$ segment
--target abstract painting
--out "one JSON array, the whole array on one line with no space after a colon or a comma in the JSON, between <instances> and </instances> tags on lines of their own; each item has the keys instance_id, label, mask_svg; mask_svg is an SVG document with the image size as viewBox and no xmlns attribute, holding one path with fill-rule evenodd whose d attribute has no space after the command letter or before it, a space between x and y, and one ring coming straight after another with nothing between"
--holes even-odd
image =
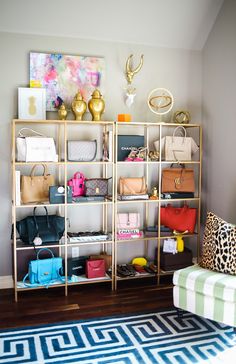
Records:
<instances>
[{"instance_id":1,"label":"abstract painting","mask_svg":"<svg viewBox=\"0 0 236 364\"><path fill-rule=\"evenodd\" d=\"M49 111L56 110L55 104L54 104L58 96L63 100L67 108L70 108L72 101L79 89L86 102L90 98L93 91L97 87L103 95L104 91L104 79L105 65L104 58L100 57L86 56L78 56L59 54L53 54L30 52L30 87L41 87L46 88L46 109Z\"/></svg>"}]
</instances>

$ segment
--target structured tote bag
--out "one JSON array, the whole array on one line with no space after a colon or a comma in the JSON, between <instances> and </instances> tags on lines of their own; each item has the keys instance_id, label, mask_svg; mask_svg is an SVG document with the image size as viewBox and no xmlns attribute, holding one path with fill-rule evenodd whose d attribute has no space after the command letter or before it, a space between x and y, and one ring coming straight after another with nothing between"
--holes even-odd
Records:
<instances>
[{"instance_id":1,"label":"structured tote bag","mask_svg":"<svg viewBox=\"0 0 236 364\"><path fill-rule=\"evenodd\" d=\"M139 229L140 227L140 214L138 213L118 213L117 216L117 229Z\"/></svg>"},{"instance_id":2,"label":"structured tote bag","mask_svg":"<svg viewBox=\"0 0 236 364\"><path fill-rule=\"evenodd\" d=\"M182 207L173 207L173 206L169 204L165 207L161 207L161 225L167 226L168 227L173 230L176 230L180 232L188 231L189 233L193 233L195 228L197 213L197 209L195 208L190 208L186 205Z\"/></svg>"},{"instance_id":3,"label":"structured tote bag","mask_svg":"<svg viewBox=\"0 0 236 364\"><path fill-rule=\"evenodd\" d=\"M194 175L194 170L192 169L182 167L180 168L169 168L163 169L162 174L162 180L161 189L162 193L169 192L194 192L195 190Z\"/></svg>"},{"instance_id":4,"label":"structured tote bag","mask_svg":"<svg viewBox=\"0 0 236 364\"><path fill-rule=\"evenodd\" d=\"M86 179L85 182L85 195L89 197L98 196L104 196L104 197L108 195L108 184L109 178L93 178L91 179Z\"/></svg>"},{"instance_id":5,"label":"structured tote bag","mask_svg":"<svg viewBox=\"0 0 236 364\"><path fill-rule=\"evenodd\" d=\"M127 177L129 178L124 177L120 177L119 182L119 190L121 195L134 195L145 194L147 193L147 189L145 177Z\"/></svg>"},{"instance_id":6,"label":"structured tote bag","mask_svg":"<svg viewBox=\"0 0 236 364\"><path fill-rule=\"evenodd\" d=\"M44 135L29 128L21 128L16 139L17 161L30 162L44 162L48 161L57 162L58 160L58 156L56 153L55 140L51 137L47 137ZM35 136L29 136L29 134L33 134Z\"/></svg>"},{"instance_id":7,"label":"structured tote bag","mask_svg":"<svg viewBox=\"0 0 236 364\"><path fill-rule=\"evenodd\" d=\"M48 215L48 211L46 207L44 207L46 214L44 215L35 215L36 206L33 211L33 216L28 216L20 221L16 222L16 227L18 231L20 238L24 243L31 244L39 245L43 243L58 242L63 235L65 227L65 218L57 215Z\"/></svg>"},{"instance_id":8,"label":"structured tote bag","mask_svg":"<svg viewBox=\"0 0 236 364\"><path fill-rule=\"evenodd\" d=\"M44 170L42 175L38 176L35 176L34 173L37 166L40 166L40 164L35 164L37 165L34 165L31 171L30 176L22 176L21 179L21 199L23 204L31 203L44 202L48 200L49 198L49 187L54 185L55 184L54 177L53 175L48 174L47 166L44 164L42 164Z\"/></svg>"}]
</instances>

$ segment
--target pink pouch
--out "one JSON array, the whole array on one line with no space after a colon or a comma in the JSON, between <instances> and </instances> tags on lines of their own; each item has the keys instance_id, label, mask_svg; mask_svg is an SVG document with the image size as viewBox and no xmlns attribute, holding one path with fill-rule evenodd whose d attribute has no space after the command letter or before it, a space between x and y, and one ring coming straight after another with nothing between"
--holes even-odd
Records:
<instances>
[{"instance_id":1,"label":"pink pouch","mask_svg":"<svg viewBox=\"0 0 236 364\"><path fill-rule=\"evenodd\" d=\"M117 218L117 229L138 229L140 226L140 214L138 213L118 213Z\"/></svg>"},{"instance_id":2,"label":"pink pouch","mask_svg":"<svg viewBox=\"0 0 236 364\"><path fill-rule=\"evenodd\" d=\"M67 184L68 184L68 186L72 187L72 195L73 197L82 196L85 194L85 182L84 184L85 179L84 175L80 172L76 172L73 177L73 178L70 179Z\"/></svg>"}]
</instances>

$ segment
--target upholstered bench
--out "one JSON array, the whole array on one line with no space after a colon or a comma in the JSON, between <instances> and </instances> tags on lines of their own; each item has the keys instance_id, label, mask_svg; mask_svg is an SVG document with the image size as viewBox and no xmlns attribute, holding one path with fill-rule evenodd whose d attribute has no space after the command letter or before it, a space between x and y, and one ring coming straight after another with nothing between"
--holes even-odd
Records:
<instances>
[{"instance_id":1,"label":"upholstered bench","mask_svg":"<svg viewBox=\"0 0 236 364\"><path fill-rule=\"evenodd\" d=\"M174 305L178 308L182 309L215 321L220 322L233 327L236 327L236 276L216 272L202 268L198 265L196 265L175 271L173 278L174 288L173 293Z\"/></svg>"}]
</instances>

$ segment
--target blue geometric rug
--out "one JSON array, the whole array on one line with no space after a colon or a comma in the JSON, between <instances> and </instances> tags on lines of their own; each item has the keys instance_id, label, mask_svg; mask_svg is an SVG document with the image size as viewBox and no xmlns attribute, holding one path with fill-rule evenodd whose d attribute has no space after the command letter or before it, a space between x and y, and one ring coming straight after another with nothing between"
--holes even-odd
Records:
<instances>
[{"instance_id":1,"label":"blue geometric rug","mask_svg":"<svg viewBox=\"0 0 236 364\"><path fill-rule=\"evenodd\" d=\"M108 364L185 364L189 363L216 364L236 364L236 336L233 332L232 328L224 326L185 312L181 323L175 309L170 309L155 313L137 314L80 321L19 329L0 331L0 363L25 363L45 364L50 363Z\"/></svg>"}]
</instances>

